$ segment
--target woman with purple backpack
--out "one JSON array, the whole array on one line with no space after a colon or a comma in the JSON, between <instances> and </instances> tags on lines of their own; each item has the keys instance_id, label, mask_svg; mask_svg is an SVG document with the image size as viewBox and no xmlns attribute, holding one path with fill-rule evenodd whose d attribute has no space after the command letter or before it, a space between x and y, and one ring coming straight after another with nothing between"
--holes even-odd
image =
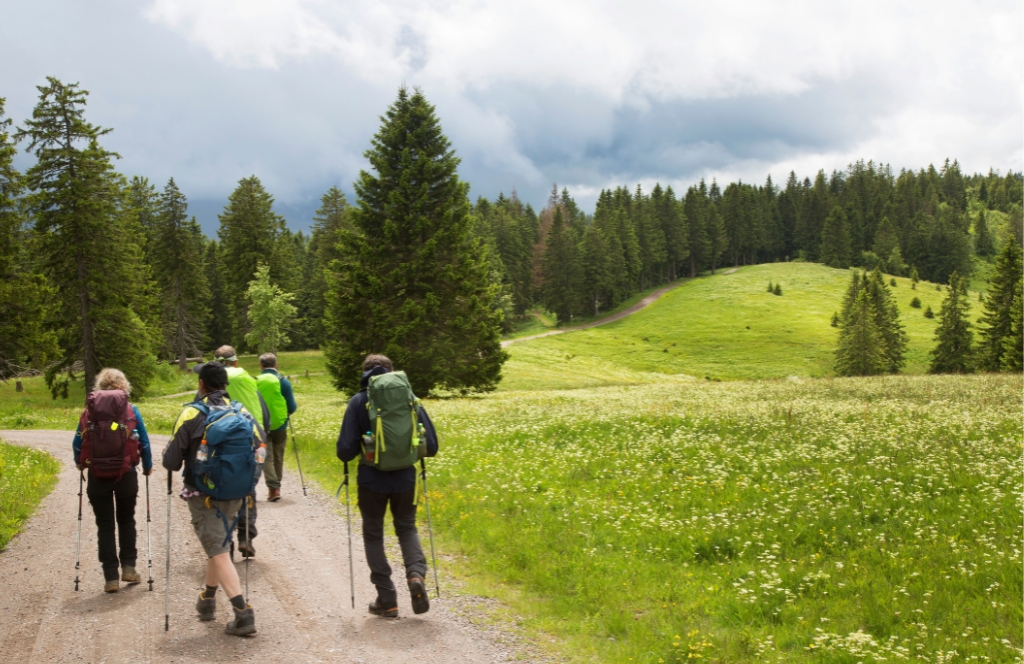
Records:
<instances>
[{"instance_id":1,"label":"woman with purple backpack","mask_svg":"<svg viewBox=\"0 0 1024 664\"><path fill-rule=\"evenodd\" d=\"M139 409L128 402L131 386L122 371L105 367L97 375L93 391L87 396L87 406L81 417L73 442L74 461L79 471L88 471L86 492L96 520L99 560L102 566L105 580L104 591L110 593L119 592L121 580L129 584L139 584L142 578L135 568L137 557L135 520L134 516L138 490L137 466L141 459L144 475L150 475L153 465L149 439Z\"/></svg>"}]
</instances>

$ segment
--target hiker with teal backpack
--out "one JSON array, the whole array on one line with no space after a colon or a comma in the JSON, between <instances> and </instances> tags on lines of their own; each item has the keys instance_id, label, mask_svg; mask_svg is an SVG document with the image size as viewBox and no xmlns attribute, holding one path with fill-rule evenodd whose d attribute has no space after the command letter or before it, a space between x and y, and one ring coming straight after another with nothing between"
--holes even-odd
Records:
<instances>
[{"instance_id":1,"label":"hiker with teal backpack","mask_svg":"<svg viewBox=\"0 0 1024 664\"><path fill-rule=\"evenodd\" d=\"M281 484L289 421L291 415L296 412L297 406L290 381L277 371L277 359L274 353L264 353L259 358L261 374L256 377L258 390L267 406L270 416L270 427L267 433L269 437L266 462L264 468L264 477L268 492L267 502L275 502L281 499Z\"/></svg>"},{"instance_id":2,"label":"hiker with teal backpack","mask_svg":"<svg viewBox=\"0 0 1024 664\"><path fill-rule=\"evenodd\" d=\"M228 374L224 366L216 362L203 364L199 372L199 399L185 406L173 428L171 441L164 452L163 465L169 471L177 471L184 465L182 499L188 503L193 528L207 556L205 587L200 593L196 608L200 621L215 619L217 588L223 586L234 611L234 619L227 624L226 633L241 636L256 634L254 610L246 601L238 575L231 561L229 545L235 528L246 507L265 454L265 434L253 416L240 402L227 399Z\"/></svg>"},{"instance_id":3,"label":"hiker with teal backpack","mask_svg":"<svg viewBox=\"0 0 1024 664\"><path fill-rule=\"evenodd\" d=\"M259 391L256 379L244 369L239 366L236 350L231 345L222 345L214 352L214 361L224 365L228 378L227 395L229 399L240 402L258 421L265 432L270 431L271 417L268 407ZM258 534L256 526L258 511L255 488L254 486L249 507L239 520L237 529L238 537L238 550L245 559L256 556L253 541ZM199 373L203 365L199 364L192 368L195 373ZM257 484L261 475L257 473ZM234 550L232 542L232 560Z\"/></svg>"},{"instance_id":4,"label":"hiker with teal backpack","mask_svg":"<svg viewBox=\"0 0 1024 664\"><path fill-rule=\"evenodd\" d=\"M377 599L369 605L369 613L390 618L398 616L397 595L384 547L384 516L389 503L401 551L414 614L426 613L430 607L425 585L427 566L416 526L416 513L418 498L416 464L438 452L438 441L435 429L427 413L413 393L405 372L394 372L391 360L382 355L368 355L364 361L360 392L351 398L346 409L336 447L337 458L346 463L359 457L357 480L358 507L363 520L363 535L366 558L377 593Z\"/></svg>"}]
</instances>

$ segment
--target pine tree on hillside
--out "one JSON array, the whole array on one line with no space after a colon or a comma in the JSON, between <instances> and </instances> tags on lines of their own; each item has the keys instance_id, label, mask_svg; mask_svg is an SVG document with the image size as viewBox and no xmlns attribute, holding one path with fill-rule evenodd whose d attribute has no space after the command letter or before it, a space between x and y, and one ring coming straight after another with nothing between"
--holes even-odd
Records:
<instances>
[{"instance_id":1,"label":"pine tree on hillside","mask_svg":"<svg viewBox=\"0 0 1024 664\"><path fill-rule=\"evenodd\" d=\"M3 314L0 318L0 380L6 380L27 369L43 369L49 361L59 356L56 333L47 325L51 313L51 303L55 293L35 268L27 246L28 238L24 228L25 220L19 208L19 200L24 190L23 178L12 163L17 150L10 138L9 129L12 120L4 119L5 98L0 98L0 310Z\"/></svg>"},{"instance_id":2,"label":"pine tree on hillside","mask_svg":"<svg viewBox=\"0 0 1024 664\"><path fill-rule=\"evenodd\" d=\"M331 262L342 257L337 248L342 227L351 230L348 204L343 192L336 187L331 187L321 198L321 205L314 214L314 223L308 247L309 257L307 271L297 295L298 315L305 321L308 338L308 346L316 348L326 342L326 331L324 325L326 311L328 283L328 274Z\"/></svg>"},{"instance_id":3,"label":"pine tree on hillside","mask_svg":"<svg viewBox=\"0 0 1024 664\"><path fill-rule=\"evenodd\" d=\"M875 234L872 250L881 260L886 260L892 253L895 249L899 248L899 240L895 228L887 215L881 221Z\"/></svg>"},{"instance_id":4,"label":"pine tree on hillside","mask_svg":"<svg viewBox=\"0 0 1024 664\"><path fill-rule=\"evenodd\" d=\"M209 348L214 349L231 341L231 303L223 296L227 287L225 282L222 261L222 250L220 244L217 240L209 240L205 245L203 259L204 274L210 296L205 338Z\"/></svg>"},{"instance_id":5,"label":"pine tree on hillside","mask_svg":"<svg viewBox=\"0 0 1024 664\"><path fill-rule=\"evenodd\" d=\"M846 214L842 208L835 205L825 219L822 232L820 260L824 264L830 267L845 269L850 266L850 237Z\"/></svg>"},{"instance_id":6,"label":"pine tree on hillside","mask_svg":"<svg viewBox=\"0 0 1024 664\"><path fill-rule=\"evenodd\" d=\"M1003 340L1004 349L1001 370L1009 372L1024 372L1024 326L1021 321L1024 317L1024 279L1018 279L1016 287L1016 291L1011 303L1010 320L1011 321L1009 334Z\"/></svg>"},{"instance_id":7,"label":"pine tree on hillside","mask_svg":"<svg viewBox=\"0 0 1024 664\"><path fill-rule=\"evenodd\" d=\"M715 274L715 270L718 264L718 260L726 250L728 245L728 238L725 231L724 220L715 203L711 202L708 206L707 213L707 222L706 229L709 242L709 250L708 257L711 274Z\"/></svg>"},{"instance_id":8,"label":"pine tree on hillside","mask_svg":"<svg viewBox=\"0 0 1024 664\"><path fill-rule=\"evenodd\" d=\"M975 246L975 252L978 256L985 257L990 257L995 253L994 240L988 226L985 210L983 208L978 211L978 216L975 222L974 242Z\"/></svg>"},{"instance_id":9,"label":"pine tree on hillside","mask_svg":"<svg viewBox=\"0 0 1024 664\"><path fill-rule=\"evenodd\" d=\"M974 357L972 327L969 316L970 307L966 281L955 272L950 277L947 295L940 309L939 322L935 335L937 345L931 352L932 358L928 372L934 374L947 373L969 373L973 371Z\"/></svg>"},{"instance_id":10,"label":"pine tree on hillside","mask_svg":"<svg viewBox=\"0 0 1024 664\"><path fill-rule=\"evenodd\" d=\"M154 275L161 291L166 325L164 332L165 345L178 362L179 370L187 370L187 357L199 351L204 339L209 293L203 266L203 256L206 240L194 218L190 219L187 214L187 200L171 177L160 197L156 216L151 229L153 244L151 253Z\"/></svg>"},{"instance_id":11,"label":"pine tree on hillside","mask_svg":"<svg viewBox=\"0 0 1024 664\"><path fill-rule=\"evenodd\" d=\"M582 282L580 288L584 306L592 308L593 316L598 317L601 306L607 304L606 295L611 285L611 277L608 246L601 231L595 224L591 224L585 231L579 250Z\"/></svg>"},{"instance_id":12,"label":"pine tree on hillside","mask_svg":"<svg viewBox=\"0 0 1024 664\"><path fill-rule=\"evenodd\" d=\"M220 342L241 346L246 325L246 314L245 293L256 272L259 262L270 263L270 278L275 285L282 280L282 266L276 259L281 256L278 240L284 229L284 219L272 211L273 199L255 175L239 180L238 187L229 195L228 204L218 217L220 221L218 232L221 254L220 259L225 290L221 295L229 304L230 316L227 332L230 337Z\"/></svg>"},{"instance_id":13,"label":"pine tree on hillside","mask_svg":"<svg viewBox=\"0 0 1024 664\"><path fill-rule=\"evenodd\" d=\"M544 277L541 289L543 302L548 309L557 315L560 324L567 324L571 321L572 315L578 311L579 296L579 263L577 259L576 246L571 230L567 227L560 207L555 207L553 221L549 230L542 264Z\"/></svg>"},{"instance_id":14,"label":"pine tree on hillside","mask_svg":"<svg viewBox=\"0 0 1024 664\"><path fill-rule=\"evenodd\" d=\"M876 324L877 315L866 290L860 288L846 315L840 323L839 341L836 352L835 371L839 376L868 376L883 373L886 369L886 360L882 351L883 346L882 339Z\"/></svg>"},{"instance_id":15,"label":"pine tree on hillside","mask_svg":"<svg viewBox=\"0 0 1024 664\"><path fill-rule=\"evenodd\" d=\"M1014 242L1006 242L995 263L995 269L984 300L982 316L979 321L980 338L977 351L979 368L985 371L999 371L1003 364L1004 340L1011 332L1011 318L1013 311L1013 302L1024 271L1021 250Z\"/></svg>"},{"instance_id":16,"label":"pine tree on hillside","mask_svg":"<svg viewBox=\"0 0 1024 664\"><path fill-rule=\"evenodd\" d=\"M905 364L905 357L908 341L907 335L900 321L898 308L880 271L876 269L871 275L862 280L862 287L866 290L876 317L876 325L882 341L882 354L884 359L885 371L896 374Z\"/></svg>"},{"instance_id":17,"label":"pine tree on hillside","mask_svg":"<svg viewBox=\"0 0 1024 664\"><path fill-rule=\"evenodd\" d=\"M431 106L419 90L411 94L403 87L387 111L366 155L374 172L362 171L355 185L357 204L350 212L354 230L342 229L343 258L331 264L327 327L329 342L324 346L328 368L338 389L357 391L362 358L369 353L383 353L408 374L415 391L422 396L436 388L464 391L494 390L507 355L500 347L501 313L491 308L495 292L480 242L471 237L468 183L461 182L456 172L459 162Z\"/></svg>"},{"instance_id":18,"label":"pine tree on hillside","mask_svg":"<svg viewBox=\"0 0 1024 664\"><path fill-rule=\"evenodd\" d=\"M852 273L850 283L845 293L839 316L841 322L846 321L849 317L856 299L863 288L862 282L867 280L867 274L861 275L857 270L853 270Z\"/></svg>"},{"instance_id":19,"label":"pine tree on hillside","mask_svg":"<svg viewBox=\"0 0 1024 664\"><path fill-rule=\"evenodd\" d=\"M685 221L685 232L689 254L689 277L695 277L705 264L710 264L711 243L708 235L707 200L703 179L699 186L692 186L688 189L683 202L683 217Z\"/></svg>"},{"instance_id":20,"label":"pine tree on hillside","mask_svg":"<svg viewBox=\"0 0 1024 664\"><path fill-rule=\"evenodd\" d=\"M101 148L98 139L110 131L88 123L83 116L88 92L50 77L46 86L39 86L40 99L25 127L17 132L17 140L28 140L28 148L38 160L26 173L25 181L32 193L26 199L28 210L34 214L40 257L50 282L56 288L57 328L63 357L47 368L46 379L53 395L67 396L76 361L82 362L86 390L91 392L97 371L108 363L123 370L139 394L144 391L154 369L152 360L154 329L136 313L148 309L149 280L141 249L146 244L140 225L127 206L127 183L114 170L110 160L118 155Z\"/></svg>"}]
</instances>

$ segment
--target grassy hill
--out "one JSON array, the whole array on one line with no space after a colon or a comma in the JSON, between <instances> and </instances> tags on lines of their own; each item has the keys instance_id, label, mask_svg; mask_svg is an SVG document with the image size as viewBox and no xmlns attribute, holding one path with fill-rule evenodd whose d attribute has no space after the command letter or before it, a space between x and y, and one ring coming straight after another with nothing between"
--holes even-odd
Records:
<instances>
[{"instance_id":1,"label":"grassy hill","mask_svg":"<svg viewBox=\"0 0 1024 664\"><path fill-rule=\"evenodd\" d=\"M602 327L513 344L501 390L561 389L665 380L664 376L722 379L744 379L827 376L831 373L838 331L830 326L830 318L840 307L851 272L809 263L779 263L743 267L733 273L697 278L669 292L651 306L623 320ZM893 292L910 340L905 373L920 374L926 371L937 319L926 319L922 313L928 305L937 313L945 294L933 284L922 282L912 291L910 279L898 278ZM768 282L781 283L783 294L777 297L766 292ZM910 301L916 296L922 301L922 309L910 308ZM971 297L977 315L977 292Z\"/></svg>"}]
</instances>

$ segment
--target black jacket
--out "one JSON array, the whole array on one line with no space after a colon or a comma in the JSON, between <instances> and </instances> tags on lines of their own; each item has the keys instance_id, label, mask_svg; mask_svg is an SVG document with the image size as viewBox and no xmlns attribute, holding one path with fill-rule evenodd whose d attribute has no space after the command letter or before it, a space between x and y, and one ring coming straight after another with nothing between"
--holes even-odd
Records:
<instances>
[{"instance_id":1,"label":"black jacket","mask_svg":"<svg viewBox=\"0 0 1024 664\"><path fill-rule=\"evenodd\" d=\"M361 441L363 434L371 430L370 418L366 407L368 400L366 390L370 376L388 373L383 367L377 367L363 374L361 381L361 390L350 399L344 416L336 446L337 457L342 461L347 462L357 458L361 451ZM357 484L375 493L398 493L414 490L416 481L416 471L415 467L392 471L383 471L366 464L360 463L358 469ZM427 456L435 456L438 450L438 441L436 431L425 409L421 407L419 413L419 421L423 426L427 444Z\"/></svg>"}]
</instances>

